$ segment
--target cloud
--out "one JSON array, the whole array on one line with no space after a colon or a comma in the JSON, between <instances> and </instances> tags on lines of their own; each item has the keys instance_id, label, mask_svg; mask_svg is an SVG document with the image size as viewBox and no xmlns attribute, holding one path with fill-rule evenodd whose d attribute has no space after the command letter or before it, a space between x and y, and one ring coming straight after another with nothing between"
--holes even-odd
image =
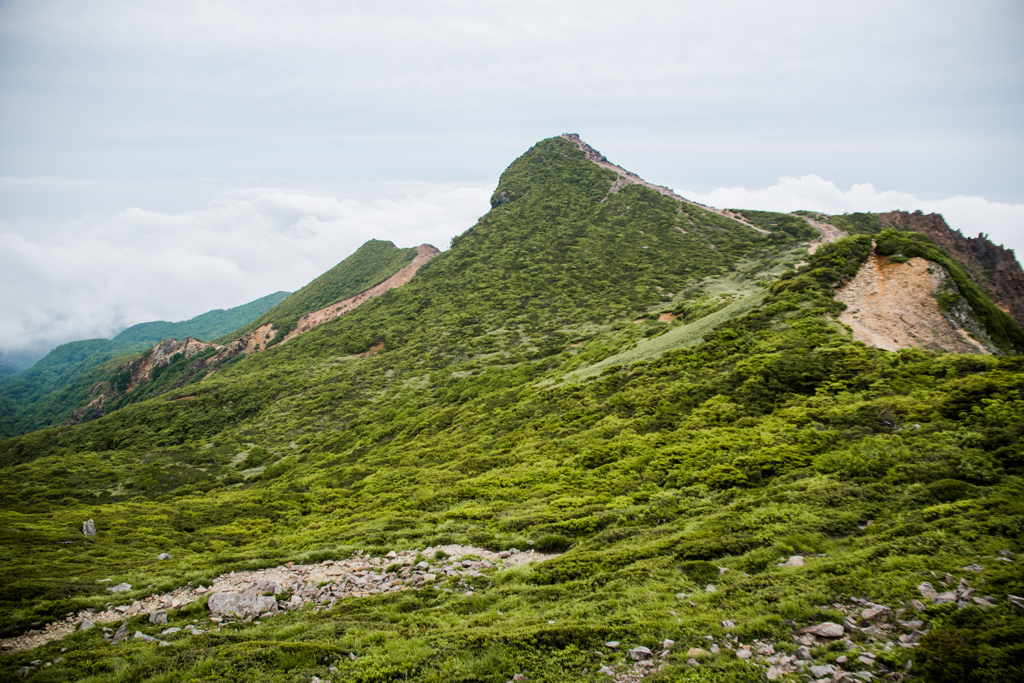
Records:
<instances>
[{"instance_id":1,"label":"cloud","mask_svg":"<svg viewBox=\"0 0 1024 683\"><path fill-rule=\"evenodd\" d=\"M345 258L368 239L390 240L402 248L428 242L443 249L488 209L489 187L418 183L366 185L358 192L341 197L292 189L258 188L229 193L194 211L166 213L133 207L103 219L81 218L47 230L29 231L24 225L0 224L0 350L7 351L59 344L70 340L112 335L128 325L151 320L183 320L210 309L232 307L281 289L294 291Z\"/></svg>"},{"instance_id":2,"label":"cloud","mask_svg":"<svg viewBox=\"0 0 1024 683\"><path fill-rule=\"evenodd\" d=\"M773 186L762 189L749 189L741 187L721 187L705 193L682 191L683 196L708 205L725 208L743 208L787 212L804 209L820 211L833 214L855 212L880 212L900 210L942 214L949 225L970 238L984 232L993 242L1014 250L1018 256L1024 253L1024 205L996 202L981 197L960 195L938 199L921 199L909 193L889 190L877 190L872 183L855 184L847 191L843 191L832 182L815 175L806 175L799 178L783 177Z\"/></svg>"}]
</instances>

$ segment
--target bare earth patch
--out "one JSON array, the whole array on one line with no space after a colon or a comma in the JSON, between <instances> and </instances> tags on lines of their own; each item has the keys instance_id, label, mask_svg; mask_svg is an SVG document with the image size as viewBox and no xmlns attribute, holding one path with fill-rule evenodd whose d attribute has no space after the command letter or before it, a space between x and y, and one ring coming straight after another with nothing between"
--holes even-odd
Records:
<instances>
[{"instance_id":1,"label":"bare earth patch","mask_svg":"<svg viewBox=\"0 0 1024 683\"><path fill-rule=\"evenodd\" d=\"M967 335L964 330L954 327L939 309L935 294L947 277L943 268L917 256L904 263L890 262L887 257L872 253L853 280L836 291L836 299L846 304L847 308L840 316L840 321L852 328L854 339L876 347L892 351L904 348L915 347L958 353L989 353L984 346Z\"/></svg>"}]
</instances>

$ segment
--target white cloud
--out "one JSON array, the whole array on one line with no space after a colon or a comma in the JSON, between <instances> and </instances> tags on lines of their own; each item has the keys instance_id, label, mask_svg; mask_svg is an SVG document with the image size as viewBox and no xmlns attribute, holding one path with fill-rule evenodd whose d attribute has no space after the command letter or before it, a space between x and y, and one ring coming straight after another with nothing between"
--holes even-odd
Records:
<instances>
[{"instance_id":1,"label":"white cloud","mask_svg":"<svg viewBox=\"0 0 1024 683\"><path fill-rule=\"evenodd\" d=\"M1024 205L990 201L981 197L960 195L938 199L921 199L909 193L889 190L877 190L871 183L855 184L847 191L843 191L832 182L815 175L806 175L799 178L784 177L771 187L753 190L740 187L721 187L705 193L682 191L683 196L708 205L725 208L743 208L785 212L804 209L820 211L833 214L855 212L880 212L900 210L942 214L949 225L970 238L984 232L994 242L1013 249L1018 256L1024 255Z\"/></svg>"},{"instance_id":2,"label":"white cloud","mask_svg":"<svg viewBox=\"0 0 1024 683\"><path fill-rule=\"evenodd\" d=\"M0 350L8 351L98 336L109 336L128 325L143 321L186 319L210 309L237 305L281 289L296 290L349 255L368 239L390 240L402 248L427 242L444 249L452 237L468 228L488 207L489 187L430 184L364 186L357 195L337 197L291 189L263 188L239 191L218 198L199 210L173 214L131 207L103 220L82 218L45 231L27 231L24 226L0 223Z\"/></svg>"}]
</instances>

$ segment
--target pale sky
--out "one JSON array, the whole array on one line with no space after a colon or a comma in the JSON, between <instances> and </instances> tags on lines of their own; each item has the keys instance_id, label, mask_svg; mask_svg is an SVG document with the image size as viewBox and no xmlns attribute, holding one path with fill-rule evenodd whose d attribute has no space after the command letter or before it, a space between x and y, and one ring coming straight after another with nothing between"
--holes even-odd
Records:
<instances>
[{"instance_id":1,"label":"pale sky","mask_svg":"<svg viewBox=\"0 0 1024 683\"><path fill-rule=\"evenodd\" d=\"M0 351L50 347L68 340L110 335L137 321L184 319L213 308L235 306L277 290L296 290L373 237L409 247L425 241L443 248L488 209L487 199L503 168L539 139L574 131L614 161L647 179L714 206L835 211L918 209L943 213L954 228L1024 251L1024 2L934 0L643 2L404 2L61 0L0 0Z\"/></svg>"}]
</instances>

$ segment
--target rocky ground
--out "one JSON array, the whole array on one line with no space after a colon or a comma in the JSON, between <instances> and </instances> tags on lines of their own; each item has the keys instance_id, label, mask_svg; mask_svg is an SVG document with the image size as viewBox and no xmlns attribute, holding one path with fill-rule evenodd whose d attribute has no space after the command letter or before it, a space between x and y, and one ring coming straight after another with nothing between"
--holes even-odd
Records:
<instances>
[{"instance_id":1,"label":"rocky ground","mask_svg":"<svg viewBox=\"0 0 1024 683\"><path fill-rule=\"evenodd\" d=\"M481 576L482 571L495 568L505 568L548 559L556 555L514 549L495 553L482 548L457 545L447 545L372 557L357 552L353 558L306 565L290 563L267 569L229 573L216 577L210 587L187 585L169 593L126 604L111 605L103 612L84 611L69 614L61 621L51 623L17 637L0 640L0 651L24 651L63 637L77 629L86 629L123 620L139 614L149 613L153 622L155 614L182 607L208 595L212 625L240 618L249 619L268 618L286 610L300 608L305 605L329 606L341 599L422 587L445 578L450 589L471 593L474 589L466 584L466 579ZM128 583L106 588L115 596L132 588ZM110 633L109 641L115 638L113 628L100 626ZM430 559L413 562L419 555ZM275 599L282 594L287 595L287 600Z\"/></svg>"},{"instance_id":2,"label":"rocky ground","mask_svg":"<svg viewBox=\"0 0 1024 683\"><path fill-rule=\"evenodd\" d=\"M21 637L4 640L0 645L7 650L27 650L80 629L101 628L111 646L129 638L165 645L243 620L256 623L293 609L326 609L341 599L436 585L445 589L470 594L475 590L471 580L486 576L486 571L550 559L551 555L513 549L497 553L468 546L449 545L371 557L358 552L351 558L306 565L290 563L262 570L228 573L217 577L209 587L191 586L99 612L80 612ZM841 621L819 623L802 627L791 620L792 642L743 638L730 632L737 626L728 620L722 622L726 636L705 635L702 642L683 651L671 640L663 641L660 651L611 641L592 654L617 660L595 672L614 683L636 683L665 667L669 657L697 668L717 657L735 657L762 668L767 680L805 680L850 683L876 680L903 681L913 662L909 658L903 667L893 667L893 651L915 649L931 627L926 616L927 604L974 605L984 610L996 607L998 597L978 595L967 577L984 569L979 564L963 567L964 576L938 575L917 587L921 599L911 599L894 607L851 596L817 608L822 611L842 615ZM151 624L167 624L167 612L206 596L209 618L181 627L167 627L156 637L129 631L127 617L148 613ZM24 677L38 669L60 664L60 656L51 662L29 661L17 672ZM670 612L680 620L685 606L696 607L688 593L678 593L679 611ZM1024 598L1005 596L1013 607L1024 612ZM802 567L803 556L793 556L783 566ZM126 584L108 587L113 594L132 589ZM1014 562L1007 550L992 561ZM515 673L510 683L530 680L525 674ZM315 676L310 683L331 683ZM716 592L715 585L707 585L705 592Z\"/></svg>"}]
</instances>

